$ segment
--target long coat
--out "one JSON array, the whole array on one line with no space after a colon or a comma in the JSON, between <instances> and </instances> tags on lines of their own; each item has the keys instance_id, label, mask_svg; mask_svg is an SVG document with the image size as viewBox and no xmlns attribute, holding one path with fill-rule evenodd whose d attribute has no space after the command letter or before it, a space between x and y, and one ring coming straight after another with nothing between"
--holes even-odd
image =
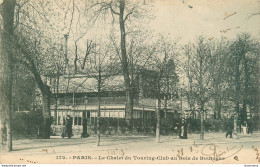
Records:
<instances>
[{"instance_id":1,"label":"long coat","mask_svg":"<svg viewBox=\"0 0 260 167\"><path fill-rule=\"evenodd\" d=\"M70 117L66 117L65 124L66 132L68 136L71 136L72 132L72 118Z\"/></svg>"},{"instance_id":2,"label":"long coat","mask_svg":"<svg viewBox=\"0 0 260 167\"><path fill-rule=\"evenodd\" d=\"M230 120L229 118L226 124L226 130L227 132L231 132L234 128L234 123L233 119L230 118Z\"/></svg>"},{"instance_id":3,"label":"long coat","mask_svg":"<svg viewBox=\"0 0 260 167\"><path fill-rule=\"evenodd\" d=\"M179 127L179 137L182 139L187 139L187 123L185 122L183 123L181 123Z\"/></svg>"}]
</instances>

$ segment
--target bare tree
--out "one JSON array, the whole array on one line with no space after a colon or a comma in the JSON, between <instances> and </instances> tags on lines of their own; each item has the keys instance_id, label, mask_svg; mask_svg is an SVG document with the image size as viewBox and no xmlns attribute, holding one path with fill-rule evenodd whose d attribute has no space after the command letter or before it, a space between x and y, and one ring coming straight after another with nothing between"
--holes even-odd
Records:
<instances>
[{"instance_id":1,"label":"bare tree","mask_svg":"<svg viewBox=\"0 0 260 167\"><path fill-rule=\"evenodd\" d=\"M212 82L212 77L210 76L210 72L211 64L210 66L211 56L211 52L209 43L207 43L203 37L199 37L197 41L196 40L196 45L187 46L187 48L191 47L189 48L192 49L185 53L189 53L188 56L190 56L190 51L192 56L193 57L188 58L189 63L190 65L187 70L189 79L190 80L192 79L192 86L193 84L192 93L195 95L191 95L195 98L196 103L199 107L201 122L201 133L200 137L202 141L204 138L204 116L206 104L208 102L212 95L212 90L211 86Z\"/></svg>"},{"instance_id":2,"label":"bare tree","mask_svg":"<svg viewBox=\"0 0 260 167\"><path fill-rule=\"evenodd\" d=\"M110 48L111 48L110 43L106 44L102 43L96 44L98 43L94 43L93 54L89 57L89 61L88 63L90 76L94 77L97 81L97 88L98 100L97 119L97 146L101 145L100 144L101 139L100 134L101 136L100 127L101 129L100 125L101 105L101 98L103 91L106 87L105 81L110 77L118 74L115 70L116 65L114 64L116 63L115 58L111 52Z\"/></svg>"},{"instance_id":3,"label":"bare tree","mask_svg":"<svg viewBox=\"0 0 260 167\"><path fill-rule=\"evenodd\" d=\"M131 90L131 84L129 68L129 62L127 54L127 38L126 25L128 22L132 22L131 18L136 18L140 17L142 9L141 8L142 3L140 1L136 1L132 2L124 0L120 0L116 1L103 1L95 3L92 7L94 11L94 17L95 19L101 15L106 13L109 12L111 13L113 20L113 24L115 21L116 16L118 19L119 26L120 30L120 50L118 50L118 53L120 53L121 67L123 72L124 78L124 83L126 95L126 118L129 123L132 118L133 102L133 93Z\"/></svg>"},{"instance_id":4,"label":"bare tree","mask_svg":"<svg viewBox=\"0 0 260 167\"><path fill-rule=\"evenodd\" d=\"M194 83L193 79L194 75L191 69L192 64L192 60L193 54L191 43L190 45L186 45L184 48L184 55L185 55L187 59L183 66L185 72L188 79L188 86L186 90L184 90L184 95L186 96L188 104L189 104L189 109L192 113L194 115L196 103L194 91Z\"/></svg>"},{"instance_id":5,"label":"bare tree","mask_svg":"<svg viewBox=\"0 0 260 167\"><path fill-rule=\"evenodd\" d=\"M163 96L168 96L170 92L170 87L175 88L177 81L178 83L178 78L176 73L175 72L175 66L174 59L176 55L176 48L175 43L168 41L165 37L161 36L156 45L157 49L155 56L153 56L154 65L154 69L157 71L156 82L157 102L156 118L157 122L156 127L156 143L160 142L160 137L161 117L162 97ZM167 107L167 103L168 97L164 97L165 99L164 103L165 103L163 107ZM164 109L167 110L166 108Z\"/></svg>"},{"instance_id":6,"label":"bare tree","mask_svg":"<svg viewBox=\"0 0 260 167\"><path fill-rule=\"evenodd\" d=\"M212 55L210 63L212 64L212 66L209 70L212 78L212 88L214 93L212 97L214 100L214 119L221 119L221 115L222 109L223 104L221 103L225 102L225 93L227 85L227 74L225 69L227 69L227 65L226 60L227 60L226 55L228 55L228 42L222 41L218 42L213 41L210 45Z\"/></svg>"}]
</instances>

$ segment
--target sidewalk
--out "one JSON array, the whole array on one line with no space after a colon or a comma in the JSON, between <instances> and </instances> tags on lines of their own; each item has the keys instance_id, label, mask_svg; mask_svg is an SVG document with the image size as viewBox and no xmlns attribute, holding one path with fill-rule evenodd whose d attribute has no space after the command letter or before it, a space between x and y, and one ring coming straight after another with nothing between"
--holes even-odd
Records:
<instances>
[{"instance_id":1,"label":"sidewalk","mask_svg":"<svg viewBox=\"0 0 260 167\"><path fill-rule=\"evenodd\" d=\"M168 135L168 140L166 136L162 136L162 142L169 140L179 143L179 145L183 145L192 144L195 142L195 143L200 145L212 143L219 144L239 143L248 142L256 142L260 141L260 132L252 133L254 134L245 135L241 134L233 135L233 138L226 138L224 132L221 132L217 133L205 133L204 136L204 140L200 140L200 134L188 134L188 139L179 139L178 136L173 136L175 137L169 136ZM185 142L180 142L178 141L183 141L181 140L185 140Z\"/></svg>"},{"instance_id":2,"label":"sidewalk","mask_svg":"<svg viewBox=\"0 0 260 167\"><path fill-rule=\"evenodd\" d=\"M101 146L99 147L96 146L96 136L91 136L87 138L80 138L75 136L70 139L64 138L64 139L59 136L51 136L51 139L29 139L17 140L13 141L13 153L19 153L21 150L23 153L28 152L28 153L33 150L38 153L42 152L41 148L55 148L55 150L59 150L61 152L80 152L86 150L95 150L98 148L120 148L129 149L133 148L146 147L150 149L156 145L159 147L178 146L188 146L196 144L197 145L204 145L213 143L215 144L219 144L250 143L259 142L260 136L260 132L249 135L243 135L239 134L233 138L225 138L225 133L205 133L204 140L200 140L200 134L188 134L188 139L180 139L176 136L160 136L160 143L155 143L155 136L134 136L136 135L128 136L117 136L113 135L105 136L101 136Z\"/></svg>"},{"instance_id":3,"label":"sidewalk","mask_svg":"<svg viewBox=\"0 0 260 167\"><path fill-rule=\"evenodd\" d=\"M214 148L217 148L219 154L225 153L225 157L230 156L232 160L236 154L239 158L243 158L245 162L251 162L255 161L256 153L254 147L259 149L260 143L259 139L260 137L260 133L255 133L251 135L242 135L240 134L233 138L225 138L225 133L205 133L205 140L200 140L200 134L188 134L188 139L180 139L176 136L161 136L159 144L155 142L155 136L141 136L143 135L135 136L101 136L100 146L96 145L97 138L94 135L87 138L78 138L75 136L70 139L57 136L52 136L51 139L33 139L13 140L13 151L5 154L0 154L0 157L11 157L17 160L21 159L26 159L30 160L32 156L39 163L47 161L48 163L55 162L64 162L66 161L56 161L59 156L67 158L66 163L90 162L94 162L95 158L90 161L82 160L72 160L76 157L81 156L90 156L95 157L98 161L99 156L105 156L107 161L108 156L112 156L115 158L130 156L147 156L156 157L160 156L177 157L181 156L192 157L197 156L195 157L205 156L205 151L212 155L213 155ZM213 161L204 161L208 163ZM154 161L146 161L151 163ZM179 161L183 163L187 161ZM105 162L104 160L99 162ZM140 161L134 161L137 163ZM174 164L174 161L170 162Z\"/></svg>"}]
</instances>

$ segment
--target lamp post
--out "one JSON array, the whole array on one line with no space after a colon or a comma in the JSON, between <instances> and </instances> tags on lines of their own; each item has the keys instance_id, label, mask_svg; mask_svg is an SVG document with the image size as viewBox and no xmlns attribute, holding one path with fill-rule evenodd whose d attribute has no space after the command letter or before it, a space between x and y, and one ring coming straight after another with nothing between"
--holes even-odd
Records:
<instances>
[{"instance_id":1,"label":"lamp post","mask_svg":"<svg viewBox=\"0 0 260 167\"><path fill-rule=\"evenodd\" d=\"M67 72L66 70L67 73L69 71L68 64L68 39L69 35L68 34L64 34L65 42L65 60L66 68Z\"/></svg>"}]
</instances>

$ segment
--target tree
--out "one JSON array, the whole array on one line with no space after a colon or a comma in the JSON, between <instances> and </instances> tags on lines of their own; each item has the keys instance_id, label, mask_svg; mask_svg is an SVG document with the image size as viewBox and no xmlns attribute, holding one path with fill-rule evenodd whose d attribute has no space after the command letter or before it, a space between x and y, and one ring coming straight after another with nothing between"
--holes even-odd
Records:
<instances>
[{"instance_id":1,"label":"tree","mask_svg":"<svg viewBox=\"0 0 260 167\"><path fill-rule=\"evenodd\" d=\"M13 112L18 111L30 111L34 109L35 105L35 96L36 84L34 78L30 72L25 67L20 64L15 64L14 68L12 69L14 70L13 75L12 102L12 108Z\"/></svg>"},{"instance_id":2,"label":"tree","mask_svg":"<svg viewBox=\"0 0 260 167\"><path fill-rule=\"evenodd\" d=\"M101 96L103 92L103 90L106 86L105 84L105 80L112 76L116 74L114 70L115 70L115 64L114 60L115 60L109 50L112 47L108 44L109 45L105 45L99 44L100 45L95 44L95 50L93 55L90 61L90 72L94 74L94 78L96 78L97 82L98 103L97 118L97 146L101 145L100 144L100 123L101 103Z\"/></svg>"},{"instance_id":3,"label":"tree","mask_svg":"<svg viewBox=\"0 0 260 167\"><path fill-rule=\"evenodd\" d=\"M210 70L211 66L210 62L212 56L210 46L205 40L205 38L201 37L199 37L196 42L196 45L187 46L187 48L190 48L186 51L188 58L188 64L190 65L188 70L186 69L187 73L188 71L188 76L189 80L193 79L192 80L191 84L193 85L192 90L193 95L192 95L196 102L199 108L201 121L201 133L200 137L202 141L204 138L204 116L206 104L208 102L212 95L212 91L211 86L212 82L212 78L210 74ZM191 54L193 56L190 56L190 52Z\"/></svg>"},{"instance_id":4,"label":"tree","mask_svg":"<svg viewBox=\"0 0 260 167\"><path fill-rule=\"evenodd\" d=\"M193 82L194 73L193 73L191 68L192 64L192 60L193 54L192 49L192 45L190 44L191 45L186 45L184 48L184 55L185 55L187 59L183 66L185 74L188 79L188 85L186 89L184 91L184 95L186 96L188 104L189 104L189 109L194 115L196 103L194 91L194 80Z\"/></svg>"},{"instance_id":5,"label":"tree","mask_svg":"<svg viewBox=\"0 0 260 167\"><path fill-rule=\"evenodd\" d=\"M219 41L221 42L214 41L210 43L210 47L212 56L210 61L211 67L209 70L212 78L212 86L213 92L214 92L212 97L214 100L214 119L219 118L217 119L221 119L221 115L223 102L225 102L225 93L227 86L228 82L227 81L227 65L226 61L227 59L226 55L228 55L228 42L223 41Z\"/></svg>"},{"instance_id":6,"label":"tree","mask_svg":"<svg viewBox=\"0 0 260 167\"><path fill-rule=\"evenodd\" d=\"M175 65L174 61L176 54L175 45L176 44L171 42L167 39L164 37L162 35L156 44L156 53L154 57L153 55L154 66L153 66L157 73L156 80L157 107L156 112L156 118L157 122L156 127L156 142L160 142L160 136L161 120L161 116L162 98L164 95L164 106L165 114L166 114L168 99L169 94L170 96L170 90L172 93L176 87L176 85L178 81L178 77L175 71Z\"/></svg>"},{"instance_id":7,"label":"tree","mask_svg":"<svg viewBox=\"0 0 260 167\"><path fill-rule=\"evenodd\" d=\"M16 0L4 0L1 7L1 12L3 25L1 33L1 50L2 50L0 54L0 89L0 107L1 117L0 121L1 131L1 149L8 151L12 151L12 137L11 120L12 110L11 112L12 98L12 82L13 76L12 72L13 68L13 55L12 48L10 45L10 36L12 36L14 32L14 24L13 26L14 19L14 15Z\"/></svg>"},{"instance_id":8,"label":"tree","mask_svg":"<svg viewBox=\"0 0 260 167\"><path fill-rule=\"evenodd\" d=\"M254 86L255 85L250 83L252 82L250 78L254 78L254 71L256 66L257 66L255 61L252 62L251 60L256 60L256 58L259 53L259 43L251 38L249 34L244 34L237 35L237 38L233 41L232 42L229 47L230 53L230 57L229 61L231 74L230 76L232 79L230 84L235 86L234 87L233 91L234 93L234 97L233 95L235 106L235 111L238 117L237 117L240 121L240 123L246 120L247 120L247 107L250 102L249 103L250 96L249 98L250 85L254 87ZM242 102L242 108L239 107ZM250 92L254 95L255 93ZM235 128L235 133L236 131L236 126ZM235 121L239 123L237 120Z\"/></svg>"},{"instance_id":9,"label":"tree","mask_svg":"<svg viewBox=\"0 0 260 167\"><path fill-rule=\"evenodd\" d=\"M118 53L120 53L121 68L123 72L124 78L124 84L126 95L126 103L125 108L126 114L126 118L129 123L132 118L133 102L133 93L131 89L131 84L129 68L129 58L127 55L127 38L126 40L127 34L126 29L129 28L126 24L128 22L132 22L131 18L129 17L136 18L140 17L142 9L141 8L141 4L143 4L139 1L136 1L132 2L124 0L118 0L116 1L103 1L95 3L92 7L94 11L94 18L98 17L102 14L109 12L111 13L113 19L113 23L115 22L114 19L116 16L118 19L120 35L120 50L118 50ZM146 5L145 3L142 5Z\"/></svg>"},{"instance_id":10,"label":"tree","mask_svg":"<svg viewBox=\"0 0 260 167\"><path fill-rule=\"evenodd\" d=\"M39 12L37 4L32 4L27 1L25 2L17 4L18 8L15 21L16 21L15 30L13 36L10 36L9 39L17 56L14 57L14 61L23 65L31 72L40 90L42 98L42 111L44 119L41 129L42 138L50 138L50 126L51 122L50 109L50 99L51 95L50 88L43 80L41 76L52 73L53 68L47 68L50 67L55 67L55 57L52 51L56 49L52 47L51 43L55 43L49 41L53 40L46 36L45 35L47 27L41 28L42 31L38 31L39 27L39 24L49 23L49 21L46 17L45 13ZM28 8L37 12L29 12ZM57 49L58 53L61 50ZM31 20L32 17L35 20ZM32 5L36 5L36 7Z\"/></svg>"}]
</instances>

